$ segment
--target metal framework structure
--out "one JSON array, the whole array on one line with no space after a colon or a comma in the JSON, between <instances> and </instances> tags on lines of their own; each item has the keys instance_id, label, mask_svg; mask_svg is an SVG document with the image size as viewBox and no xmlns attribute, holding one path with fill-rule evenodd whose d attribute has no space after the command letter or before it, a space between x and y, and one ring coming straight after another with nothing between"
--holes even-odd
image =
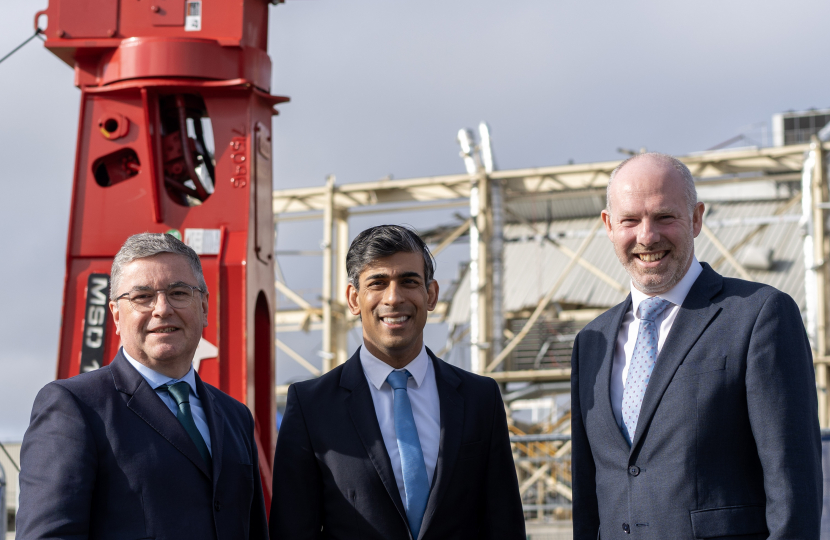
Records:
<instances>
[{"instance_id":1,"label":"metal framework structure","mask_svg":"<svg viewBox=\"0 0 830 540\"><path fill-rule=\"evenodd\" d=\"M501 216L493 216L492 192L498 188L505 204L526 200L583 198L589 195L604 196L609 175L619 161L488 172L479 166L467 174L337 185L331 176L321 188L303 188L275 191L273 200L275 219L279 222L323 219L323 261L322 308L315 308L282 282L276 282L277 289L297 304L297 309L278 310L276 321L279 330L308 329L317 321L323 329L323 373L347 358L345 333L354 322L347 314L343 301L346 281L345 256L348 245L348 218L359 215L469 206L471 195L478 200L478 214L448 234L432 248L435 255L474 226L479 240L478 256L470 261L482 267L480 276L492 275L493 257L488 254L494 241L491 224ZM761 180L784 182L802 181L810 183L810 199L805 198L805 223L822 223L827 206L827 192L823 159L814 157L825 154L825 146L817 140L810 144L701 153L680 157L690 168L700 185L751 182ZM486 320L480 326L480 337L473 342L481 359L472 363L473 371L490 376L500 382L569 380L569 370L503 371L503 361L522 340L548 304L561 283L561 278L531 312L527 325L497 353L492 346L492 320ZM805 241L810 243L814 256L808 265L821 287L826 281L823 262L828 252L823 228L810 226ZM813 311L816 322L812 333L817 363L825 363L827 352L826 303L823 294L817 294ZM572 261L564 275L577 266L624 292L628 288L581 258L582 249L572 250L562 245L556 245ZM746 278L750 276L709 228L704 226L704 233L720 250L724 258ZM479 285L473 292L479 306L493 306L494 290ZM447 305L439 305L431 320L440 320ZM279 344L281 351L290 350L283 344ZM308 368L311 363L299 361ZM532 231L534 223L526 223ZM301 355L288 353L295 359Z\"/></svg>"},{"instance_id":2,"label":"metal framework structure","mask_svg":"<svg viewBox=\"0 0 830 540\"><path fill-rule=\"evenodd\" d=\"M470 328L454 338L457 345L463 338L471 342L471 370L491 377L501 383L521 382L536 383L526 389L504 393L507 408L525 398L567 392L571 369L506 369L505 359L520 345L540 318L549 316L549 304L569 274L578 267L625 295L629 288L582 258L586 248L602 223L598 221L576 250L548 237L544 238L570 260L567 266L536 306L512 313L502 313L498 286L500 279L500 228L506 215L538 233L537 225L508 210L510 205L527 201L584 199L591 196L604 197L610 173L620 163L615 161L493 172L488 137L483 128L480 146L473 144L471 134L458 134L468 174L337 185L331 176L323 187L274 191L273 205L276 222L322 219L324 232L322 308L316 308L280 281L276 289L298 306L276 311L277 331L323 329L322 372L277 338L277 347L317 376L347 359L346 332L357 323L343 305L346 281L345 258L349 243L348 221L351 216L442 208L470 208L470 218L432 243L436 256L465 233L470 235L470 290ZM792 209L801 201L806 300L805 324L813 347L822 428L830 422L827 298L830 276L825 262L830 254L830 237L826 232L828 201L826 152L830 147L814 136L811 143L777 147L722 150L681 156L701 186L769 181L800 185L800 193L780 207L777 213ZM527 427L511 423L511 439L527 518L566 518L570 517L570 414L566 414ZM743 279L752 279L734 253L767 227L759 222L731 251L706 224L702 232L719 253L718 263L729 264ZM558 311L557 321L586 321L596 317L601 309ZM428 322L443 322L449 306L442 302ZM511 331L506 321L524 321L519 331ZM504 336L506 344L494 339L494 335Z\"/></svg>"}]
</instances>

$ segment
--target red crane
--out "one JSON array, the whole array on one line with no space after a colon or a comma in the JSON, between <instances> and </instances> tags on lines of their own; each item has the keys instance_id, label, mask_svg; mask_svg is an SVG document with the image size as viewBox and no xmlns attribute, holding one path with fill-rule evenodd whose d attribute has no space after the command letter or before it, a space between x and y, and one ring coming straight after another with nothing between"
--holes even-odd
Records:
<instances>
[{"instance_id":1,"label":"red crane","mask_svg":"<svg viewBox=\"0 0 830 540\"><path fill-rule=\"evenodd\" d=\"M50 0L48 8L36 14L35 23L46 14L45 47L75 69L75 83L82 91L68 236L62 322L56 377L64 378L105 365L115 354L120 344L107 309L110 265L125 238L139 232L167 232L178 235L200 254L210 293L209 322L194 360L201 378L249 406L255 416L265 505L270 505L272 463L275 438L274 276L271 143L271 118L275 105L289 99L270 95L271 63L267 54L268 0Z\"/></svg>"}]
</instances>

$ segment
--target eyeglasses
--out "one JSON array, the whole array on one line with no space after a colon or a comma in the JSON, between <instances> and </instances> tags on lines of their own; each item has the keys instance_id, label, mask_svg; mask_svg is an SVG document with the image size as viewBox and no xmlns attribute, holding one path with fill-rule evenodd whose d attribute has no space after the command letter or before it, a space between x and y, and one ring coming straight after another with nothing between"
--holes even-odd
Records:
<instances>
[{"instance_id":1,"label":"eyeglasses","mask_svg":"<svg viewBox=\"0 0 830 540\"><path fill-rule=\"evenodd\" d=\"M126 298L134 310L141 312L149 312L155 307L157 298L159 293L164 294L168 303L174 308L185 308L191 305L196 292L204 294L203 289L183 284L177 284L164 289L137 289L123 294L117 297L116 301Z\"/></svg>"}]
</instances>

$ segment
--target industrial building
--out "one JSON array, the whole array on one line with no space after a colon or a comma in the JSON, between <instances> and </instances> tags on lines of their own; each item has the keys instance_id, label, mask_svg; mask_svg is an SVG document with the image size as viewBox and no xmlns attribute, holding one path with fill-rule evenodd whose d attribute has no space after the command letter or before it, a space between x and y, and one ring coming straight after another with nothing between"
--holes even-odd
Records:
<instances>
[{"instance_id":1,"label":"industrial building","mask_svg":"<svg viewBox=\"0 0 830 540\"><path fill-rule=\"evenodd\" d=\"M628 293L628 277L619 264L597 216L604 207L606 182L617 161L501 171L493 170L488 129L482 126L478 143L466 131L460 137L468 168L467 174L339 185L332 178L322 187L274 191L273 204L276 223L301 219L322 225L323 284L311 294L300 294L278 279L277 342L282 361L298 362L312 378L345 361L349 355L347 333L359 325L345 307L345 255L350 238L349 218L370 213L388 214L390 222L399 213L455 207L457 220L422 231L438 260L450 244L466 244L471 254L428 322L447 325L448 341L438 355L452 363L500 381L509 412L511 437L530 538L551 540L569 537L570 501L569 383L571 350L576 332L600 313L623 300ZM809 133L773 132L773 140L793 143L767 147L731 147L681 156L696 177L699 199L707 205L703 231L696 241L696 256L724 275L768 283L790 294L799 305L815 353L821 426L829 426L826 288L829 280L824 264L830 243L823 233L828 205L824 134L814 120ZM290 332L321 332L322 364L295 351L281 339ZM5 454L0 459L6 475L5 494L10 539L16 507L16 470ZM773 126L792 125L776 119L824 115L824 110L774 116ZM284 404L285 386L277 386L278 403ZM19 461L19 445L6 445L14 455Z\"/></svg>"},{"instance_id":2,"label":"industrial building","mask_svg":"<svg viewBox=\"0 0 830 540\"><path fill-rule=\"evenodd\" d=\"M565 537L571 512L569 380L573 337L590 319L624 299L629 281L616 259L599 221L609 175L620 160L513 170L497 170L488 126L458 132L465 174L339 185L332 176L322 186L278 191L272 194L272 117L287 98L271 95L271 64L267 52L267 4L235 2L196 39L184 32L202 31L201 2L188 2L188 11L136 5L120 10L112 2L64 0L36 14L36 36L45 37L46 47L76 70L76 84L82 91L70 224L58 375L60 379L103 366L119 346L111 321L88 314L103 313L110 261L123 238L139 229L178 234L204 258L206 278L215 285L210 323L197 362L201 377L249 406L256 419L266 504L270 504L270 456L275 443L274 347L313 378L346 361L350 353L348 334L360 324L345 307L346 258L352 217L383 213L392 221L402 212L457 210L456 217L422 231L439 260L450 245L466 246L468 256L429 321L446 327L448 338L438 356L499 382L509 415L514 458L527 521L550 528L529 530L534 539ZM800 307L814 351L821 426L830 427L827 318L828 258L826 146L830 109L775 114L772 121L772 145L750 143L741 135L711 149L681 157L697 179L700 197L708 207L695 253L722 274L768 283L792 295ZM312 294L301 293L279 276L279 224L302 219L321 231L322 283ZM311 358L289 346L285 337L291 333L319 333L321 346ZM12 516L16 507L14 464L3 455L4 498ZM277 258L272 260L272 216L277 224ZM128 213L112 201L138 201ZM284 401L286 386L276 387L276 403ZM53 20L42 30L39 19Z\"/></svg>"},{"instance_id":3,"label":"industrial building","mask_svg":"<svg viewBox=\"0 0 830 540\"><path fill-rule=\"evenodd\" d=\"M332 177L321 187L284 190L273 193L276 224L300 219L322 224L322 277L318 303L278 280L277 345L282 354L306 368L315 377L348 359L347 334L359 323L349 314L343 301L346 283L345 256L350 239L349 218L379 212L393 222L398 213L457 207L456 221L422 230L440 264L442 251L452 243L468 243L470 255L449 291L442 291L441 301L429 321L448 325L448 343L437 354L452 363L499 381L510 413L514 454L527 520L534 523L570 518L570 484L569 399L570 353L576 333L594 317L626 298L630 282L614 253L599 219L609 175L619 161L495 171L488 127L482 123L478 139L468 130L460 130L459 139L467 174L337 185ZM696 256L723 275L767 283L791 295L798 303L813 347L822 427L829 426L826 287L828 246L824 225L828 208L826 149L828 110L781 113L773 116L772 146L734 146L746 140L740 136L713 150L679 156L696 178L699 199L707 204L703 229L695 244ZM287 332L313 332L322 331L321 368L280 339ZM285 387L277 387L278 401L282 403ZM280 258L280 241L277 233L277 254Z\"/></svg>"}]
</instances>

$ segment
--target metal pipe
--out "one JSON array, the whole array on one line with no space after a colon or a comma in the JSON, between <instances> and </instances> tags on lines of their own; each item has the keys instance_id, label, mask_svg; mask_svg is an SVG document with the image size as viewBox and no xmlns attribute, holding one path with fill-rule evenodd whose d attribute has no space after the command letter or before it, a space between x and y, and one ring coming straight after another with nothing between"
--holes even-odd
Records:
<instances>
[{"instance_id":1,"label":"metal pipe","mask_svg":"<svg viewBox=\"0 0 830 540\"><path fill-rule=\"evenodd\" d=\"M469 268L470 290L470 370L475 373L480 373L482 367L479 353L481 333L480 318L479 290L481 281L480 224L479 219L481 194L480 189L479 167L475 157L472 132L467 129L461 129L458 133L457 139L461 149L461 155L464 161L466 170L470 179L470 194L469 203L471 224L470 229L470 261Z\"/></svg>"},{"instance_id":2,"label":"metal pipe","mask_svg":"<svg viewBox=\"0 0 830 540\"><path fill-rule=\"evenodd\" d=\"M176 102L180 134L182 146L182 152L188 175L193 182L200 201L205 201L209 195L196 172L192 154L190 153L189 142L189 138L187 133L186 110L183 96L179 94L176 97Z\"/></svg>"},{"instance_id":3,"label":"metal pipe","mask_svg":"<svg viewBox=\"0 0 830 540\"><path fill-rule=\"evenodd\" d=\"M333 335L332 290L332 233L334 213L334 195L335 177L332 175L327 178L326 185L326 204L324 209L323 230L323 284L322 298L323 322L322 350L320 354L323 359L322 370L324 374L332 369L334 357L332 339Z\"/></svg>"},{"instance_id":4,"label":"metal pipe","mask_svg":"<svg viewBox=\"0 0 830 540\"><path fill-rule=\"evenodd\" d=\"M336 236L336 251L337 255L334 264L336 270L335 275L335 283L336 298L334 302L339 316L334 325L335 336L333 340L336 365L345 363L348 359L349 355L347 339L349 326L345 323L349 314L346 308L346 293L348 280L346 262L349 245L349 230L348 215L346 210L341 209L336 214L335 224Z\"/></svg>"},{"instance_id":5,"label":"metal pipe","mask_svg":"<svg viewBox=\"0 0 830 540\"><path fill-rule=\"evenodd\" d=\"M504 315L503 311L504 301L503 279L504 273L503 198L503 188L499 182L493 181L490 190L491 198L492 228L490 238L491 255L490 260L492 274L491 285L491 303L490 308L491 312L492 330L490 341L490 356L496 356L501 352L504 335Z\"/></svg>"},{"instance_id":6,"label":"metal pipe","mask_svg":"<svg viewBox=\"0 0 830 540\"><path fill-rule=\"evenodd\" d=\"M815 153L814 175L812 180L813 244L814 256L813 261L815 269L816 285L816 340L815 345L819 356L824 356L828 353L827 332L827 306L826 302L827 286L826 256L825 249L825 228L824 211L820 205L824 200L825 176L825 161L822 145L816 136L813 136L811 147ZM826 390L830 382L830 368L825 364L816 366L817 385L826 391L819 392L819 413L820 425L827 427L830 423L830 398Z\"/></svg>"},{"instance_id":7,"label":"metal pipe","mask_svg":"<svg viewBox=\"0 0 830 540\"><path fill-rule=\"evenodd\" d=\"M479 302L480 270L480 250L478 221L479 205L479 187L477 181L473 180L470 195L470 211L471 215L470 238L470 263L469 267L470 301L470 370L475 373L480 373L482 367L479 358L479 346L481 330L479 313L480 309Z\"/></svg>"},{"instance_id":8,"label":"metal pipe","mask_svg":"<svg viewBox=\"0 0 830 540\"><path fill-rule=\"evenodd\" d=\"M816 160L815 148L811 148L805 157L802 175L802 213L804 228L803 250L805 277L806 330L813 349L817 351L817 319L816 321L818 299L817 294L817 277L815 265L814 236L813 191L812 186Z\"/></svg>"},{"instance_id":9,"label":"metal pipe","mask_svg":"<svg viewBox=\"0 0 830 540\"><path fill-rule=\"evenodd\" d=\"M503 283L504 263L503 259L504 241L504 229L503 189L502 182L498 180L490 180L489 199L490 228L489 233L489 247L490 251L488 259L491 277L489 281L489 316L490 330L488 339L490 346L485 362L501 352L504 334L503 295ZM483 165L484 173L489 176L495 172L496 167L489 127L486 122L480 122L479 127L481 160Z\"/></svg>"},{"instance_id":10,"label":"metal pipe","mask_svg":"<svg viewBox=\"0 0 830 540\"><path fill-rule=\"evenodd\" d=\"M0 538L6 539L7 526L6 494L7 485L5 471L0 463Z\"/></svg>"}]
</instances>

